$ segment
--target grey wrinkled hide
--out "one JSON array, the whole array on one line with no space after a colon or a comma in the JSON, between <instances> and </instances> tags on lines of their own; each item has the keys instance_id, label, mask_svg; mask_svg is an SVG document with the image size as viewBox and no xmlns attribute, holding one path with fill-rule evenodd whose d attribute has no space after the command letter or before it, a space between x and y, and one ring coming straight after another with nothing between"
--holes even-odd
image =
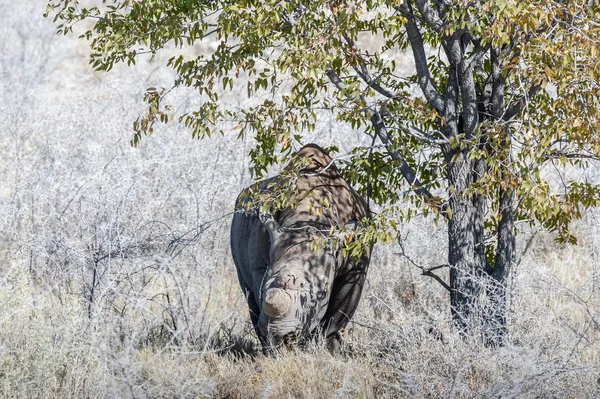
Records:
<instances>
[{"instance_id":1,"label":"grey wrinkled hide","mask_svg":"<svg viewBox=\"0 0 600 399\"><path fill-rule=\"evenodd\" d=\"M370 247L359 261L343 257L340 250L325 249L311 250L308 245L317 236L322 237L327 234L331 226L339 227L351 224L368 216L366 203L343 179L327 154L318 145L310 144L301 149L286 168L294 168L294 160L303 159L303 163L296 184L297 193L295 209L288 207L271 215L257 213L260 204L254 204L254 209L249 212L244 212L244 205L258 193L267 194L275 191L283 178L277 176L257 183L243 191L237 199L231 230L231 248L241 287L247 299L253 325L265 350L289 337L307 338L319 331L323 334L332 350L338 350L340 337L339 333L346 325L357 307L365 279L370 258ZM310 212L318 208L321 212Z\"/></svg>"}]
</instances>

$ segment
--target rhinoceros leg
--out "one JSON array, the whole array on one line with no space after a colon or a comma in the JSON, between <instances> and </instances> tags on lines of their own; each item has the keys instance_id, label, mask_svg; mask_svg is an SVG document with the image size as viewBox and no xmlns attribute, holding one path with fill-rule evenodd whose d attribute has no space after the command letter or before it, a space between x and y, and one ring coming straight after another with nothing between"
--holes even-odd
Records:
<instances>
[{"instance_id":1,"label":"rhinoceros leg","mask_svg":"<svg viewBox=\"0 0 600 399\"><path fill-rule=\"evenodd\" d=\"M264 352L267 345L267 339L263 336L258 327L258 322L260 315L260 309L257 302L254 294L247 285L242 283L242 289L246 297L249 309L251 321L253 325L254 330L257 335L262 346Z\"/></svg>"},{"instance_id":2,"label":"rhinoceros leg","mask_svg":"<svg viewBox=\"0 0 600 399\"><path fill-rule=\"evenodd\" d=\"M336 277L332 290L327 311L321 323L322 332L327 341L327 345L332 352L335 353L340 351L341 339L340 331L344 329L350 319L353 315L358 305L364 284L365 280L368 261L364 262L362 260L348 272L340 276Z\"/></svg>"}]
</instances>

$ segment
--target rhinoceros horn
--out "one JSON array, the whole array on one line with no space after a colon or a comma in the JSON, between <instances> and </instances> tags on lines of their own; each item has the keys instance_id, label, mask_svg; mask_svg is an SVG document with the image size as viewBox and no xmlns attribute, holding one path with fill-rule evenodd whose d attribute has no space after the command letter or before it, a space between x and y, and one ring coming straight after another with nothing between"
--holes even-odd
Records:
<instances>
[{"instance_id":1,"label":"rhinoceros horn","mask_svg":"<svg viewBox=\"0 0 600 399\"><path fill-rule=\"evenodd\" d=\"M282 289L278 288L271 288L266 291L263 306L263 310L266 315L270 318L277 318L282 316L286 314L291 305L291 298L289 294Z\"/></svg>"}]
</instances>

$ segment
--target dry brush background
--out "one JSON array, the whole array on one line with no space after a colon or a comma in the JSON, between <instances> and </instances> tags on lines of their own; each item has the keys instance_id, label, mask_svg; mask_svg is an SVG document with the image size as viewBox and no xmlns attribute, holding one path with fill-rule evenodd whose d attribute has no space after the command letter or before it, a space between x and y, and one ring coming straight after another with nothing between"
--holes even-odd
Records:
<instances>
[{"instance_id":1,"label":"dry brush background","mask_svg":"<svg viewBox=\"0 0 600 399\"><path fill-rule=\"evenodd\" d=\"M451 329L447 295L439 284L423 275L393 246L376 246L361 304L345 336L350 354L344 358L330 356L318 342L304 351L290 352L273 359L260 356L229 253L228 232L233 203L238 192L252 180L247 170L250 141L235 141L235 133L202 141L191 140L189 133L175 124L167 125L136 148L130 148L131 124L142 109L141 98L146 87L168 83L172 76L150 58L134 68L118 67L109 74L94 73L87 65L86 44L73 37L56 37L51 21L43 19L44 1L0 1L0 337L0 397L38 398L351 397L497 397L592 398L600 395L600 212L589 212L574 227L580 246L558 246L550 234L524 228L518 237L521 260L511 277L510 345L497 349L484 348L477 339L463 340ZM402 227L406 254L419 263L428 266L445 263L445 229L426 218L419 218ZM343 152L367 138L323 115L317 128L306 140L338 145ZM180 92L173 99L183 110L199 100L191 93ZM235 108L243 99L234 93L223 99ZM584 170L590 179L599 179L599 170Z\"/></svg>"}]
</instances>

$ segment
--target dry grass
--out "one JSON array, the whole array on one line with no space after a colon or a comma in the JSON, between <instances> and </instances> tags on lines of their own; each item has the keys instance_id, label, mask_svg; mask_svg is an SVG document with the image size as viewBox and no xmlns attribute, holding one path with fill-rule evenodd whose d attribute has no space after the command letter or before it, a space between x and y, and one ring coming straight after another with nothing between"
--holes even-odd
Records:
<instances>
[{"instance_id":1,"label":"dry grass","mask_svg":"<svg viewBox=\"0 0 600 399\"><path fill-rule=\"evenodd\" d=\"M229 214L236 194L251 180L246 168L249 144L226 136L198 142L177 126L167 126L134 150L128 146L130 124L137 114L142 89L170 78L149 61L131 70L119 68L107 75L89 72L72 39L54 37L50 23L37 18L41 11L35 2L25 2L0 15L0 35L8 40L0 46L0 102L6 105L0 115L0 304L0 398L170 398L221 397L226 398L437 397L476 398L591 398L600 396L600 218L591 212L575 227L581 243L578 247L557 245L550 234L538 233L511 278L510 343L499 349L485 348L477 338L461 339L450 325L447 293L434 281L423 276L393 247L376 247L362 303L344 336L348 354L333 358L318 341L303 350L285 351L275 358L262 356L251 328L228 249ZM404 248L410 257L426 266L445 263L445 230L425 218L403 226ZM324 145L343 143L348 146L366 139L358 132L349 132L324 114L310 138ZM197 99L183 92L173 98L180 107L190 107ZM521 252L533 232L525 231L519 236ZM234 107L240 100L233 95L223 100ZM39 29L25 29L33 20Z\"/></svg>"}]
</instances>

